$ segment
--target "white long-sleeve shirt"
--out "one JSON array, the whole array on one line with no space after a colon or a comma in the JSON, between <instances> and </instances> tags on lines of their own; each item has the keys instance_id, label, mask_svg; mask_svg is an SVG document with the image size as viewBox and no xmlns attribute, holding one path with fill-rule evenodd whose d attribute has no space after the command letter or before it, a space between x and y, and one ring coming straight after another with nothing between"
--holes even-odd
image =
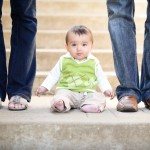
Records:
<instances>
[{"instance_id":1,"label":"white long-sleeve shirt","mask_svg":"<svg viewBox=\"0 0 150 150\"><path fill-rule=\"evenodd\" d=\"M75 61L78 63L81 63L88 60L89 59L93 58L97 60L98 64L96 68L95 73L97 77L98 82L98 86L102 92L105 92L107 90L112 90L112 88L106 76L103 71L101 66L97 58L91 54L89 54L89 56L85 59L81 61L76 60L68 53L67 53L63 56L66 57L70 57ZM41 86L42 86L48 89L49 90L51 90L54 85L59 81L61 73L61 60L59 59L55 66L52 69L49 73L45 80L44 81Z\"/></svg>"}]
</instances>

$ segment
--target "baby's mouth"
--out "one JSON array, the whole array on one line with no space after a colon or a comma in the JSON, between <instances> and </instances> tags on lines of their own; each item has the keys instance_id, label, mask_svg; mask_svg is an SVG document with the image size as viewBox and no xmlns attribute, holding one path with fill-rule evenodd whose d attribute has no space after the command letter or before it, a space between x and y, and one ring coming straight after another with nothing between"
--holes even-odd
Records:
<instances>
[{"instance_id":1,"label":"baby's mouth","mask_svg":"<svg viewBox=\"0 0 150 150\"><path fill-rule=\"evenodd\" d=\"M81 53L77 53L78 56L81 56L83 54Z\"/></svg>"}]
</instances>

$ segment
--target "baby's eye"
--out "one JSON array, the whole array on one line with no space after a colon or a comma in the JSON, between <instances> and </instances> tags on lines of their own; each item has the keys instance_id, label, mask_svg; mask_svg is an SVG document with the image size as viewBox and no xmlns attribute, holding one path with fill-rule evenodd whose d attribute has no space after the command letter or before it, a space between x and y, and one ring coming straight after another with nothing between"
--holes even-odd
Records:
<instances>
[{"instance_id":1,"label":"baby's eye","mask_svg":"<svg viewBox=\"0 0 150 150\"><path fill-rule=\"evenodd\" d=\"M87 46L87 44L83 44L83 46Z\"/></svg>"},{"instance_id":2,"label":"baby's eye","mask_svg":"<svg viewBox=\"0 0 150 150\"><path fill-rule=\"evenodd\" d=\"M72 46L76 46L76 44L72 44Z\"/></svg>"}]
</instances>

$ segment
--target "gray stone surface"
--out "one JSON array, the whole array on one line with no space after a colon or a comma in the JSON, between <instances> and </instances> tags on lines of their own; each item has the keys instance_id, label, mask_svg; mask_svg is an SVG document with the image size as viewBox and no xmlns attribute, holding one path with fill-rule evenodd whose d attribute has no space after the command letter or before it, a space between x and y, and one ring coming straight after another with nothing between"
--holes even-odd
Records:
<instances>
[{"instance_id":1,"label":"gray stone surface","mask_svg":"<svg viewBox=\"0 0 150 150\"><path fill-rule=\"evenodd\" d=\"M115 108L117 103L117 98L111 101L107 99L107 106L104 112L96 114L92 113L84 113L79 110L72 110L68 113L55 113L50 111L49 107L51 96L41 96L40 98L34 97L29 105L28 109L24 111L8 111L7 106L8 101L5 102L2 109L0 109L0 150L25 150L29 149L36 150L95 150L138 150L140 149L149 150L150 144L150 111L144 108L143 102L139 104L139 111L135 113L125 113L117 112Z\"/></svg>"}]
</instances>

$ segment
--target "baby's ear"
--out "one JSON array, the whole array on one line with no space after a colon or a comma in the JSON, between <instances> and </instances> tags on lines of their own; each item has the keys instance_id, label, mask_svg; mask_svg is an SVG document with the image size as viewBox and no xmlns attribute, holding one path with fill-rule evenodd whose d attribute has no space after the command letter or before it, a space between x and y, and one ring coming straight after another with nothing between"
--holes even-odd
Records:
<instances>
[{"instance_id":1,"label":"baby's ear","mask_svg":"<svg viewBox=\"0 0 150 150\"><path fill-rule=\"evenodd\" d=\"M68 52L68 46L69 45L65 44L65 48Z\"/></svg>"}]
</instances>

